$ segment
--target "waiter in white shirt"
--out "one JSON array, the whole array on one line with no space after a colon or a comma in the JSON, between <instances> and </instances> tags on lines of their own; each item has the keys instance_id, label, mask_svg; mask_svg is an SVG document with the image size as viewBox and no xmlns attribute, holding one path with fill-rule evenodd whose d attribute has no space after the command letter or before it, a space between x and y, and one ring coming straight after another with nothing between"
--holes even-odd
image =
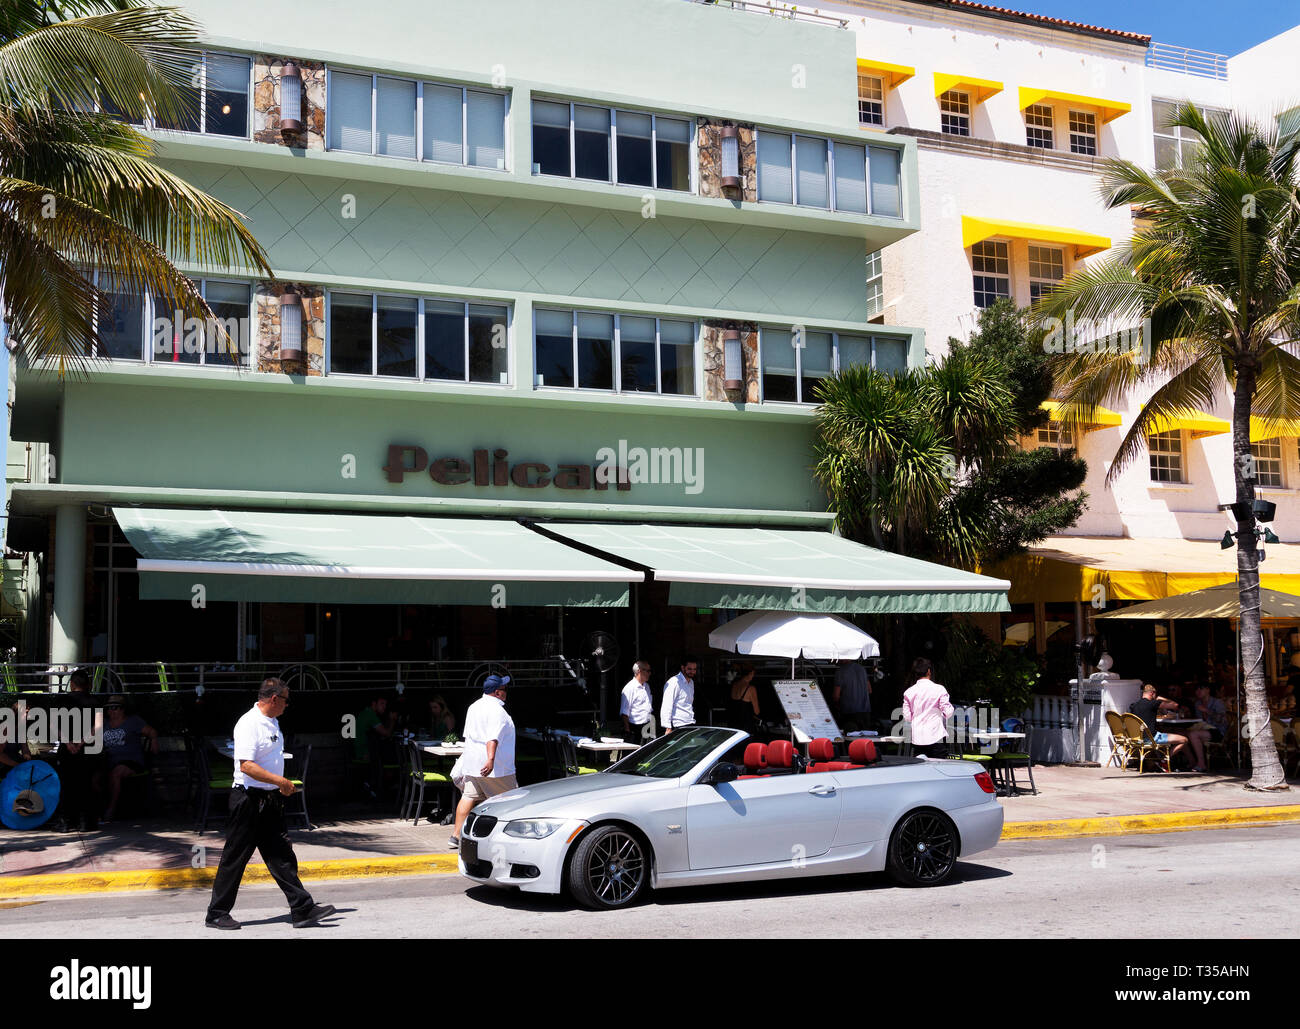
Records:
<instances>
[{"instance_id":1,"label":"waiter in white shirt","mask_svg":"<svg viewBox=\"0 0 1300 1029\"><path fill-rule=\"evenodd\" d=\"M688 657L683 660L679 674L671 678L665 683L661 708L661 723L666 733L671 733L674 728L695 725L694 700L695 684L694 680L698 670L698 660L693 657Z\"/></svg>"},{"instance_id":2,"label":"waiter in white shirt","mask_svg":"<svg viewBox=\"0 0 1300 1029\"><path fill-rule=\"evenodd\" d=\"M298 864L285 825L282 798L293 794L297 787L284 776L284 742L278 719L289 704L289 691L279 678L271 677L262 682L255 705L239 719L234 730L234 770L227 832L204 925L210 928L236 930L242 927L231 915L244 870L255 849L260 853L271 875L283 891L289 903L294 928L305 928L336 912L333 905L317 905L302 884L297 872Z\"/></svg>"},{"instance_id":3,"label":"waiter in white shirt","mask_svg":"<svg viewBox=\"0 0 1300 1029\"><path fill-rule=\"evenodd\" d=\"M651 666L647 661L639 660L633 665L633 678L623 687L620 703L620 710L626 742L642 744L644 731L653 716L653 700L648 682L651 674Z\"/></svg>"},{"instance_id":4,"label":"waiter in white shirt","mask_svg":"<svg viewBox=\"0 0 1300 1029\"><path fill-rule=\"evenodd\" d=\"M463 729L465 748L457 763L463 773L464 785L462 798L456 809L454 830L449 842L451 849L458 849L463 823L472 809L484 800L516 788L515 747L516 733L513 721L504 708L510 676L493 674L488 676L483 687L483 696L469 707Z\"/></svg>"}]
</instances>

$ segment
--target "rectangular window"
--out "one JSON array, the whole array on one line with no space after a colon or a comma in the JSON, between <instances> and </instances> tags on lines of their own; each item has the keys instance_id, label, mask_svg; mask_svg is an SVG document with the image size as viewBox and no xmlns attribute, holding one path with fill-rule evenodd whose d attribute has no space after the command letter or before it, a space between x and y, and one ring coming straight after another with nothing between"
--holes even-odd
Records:
<instances>
[{"instance_id":1,"label":"rectangular window","mask_svg":"<svg viewBox=\"0 0 1300 1029\"><path fill-rule=\"evenodd\" d=\"M893 148L871 146L869 150L871 193L871 214L880 216L901 217L901 151Z\"/></svg>"},{"instance_id":2,"label":"rectangular window","mask_svg":"<svg viewBox=\"0 0 1300 1029\"><path fill-rule=\"evenodd\" d=\"M329 104L329 131L328 144L330 149L358 153L369 154L373 152L372 114L372 76L333 71L330 75Z\"/></svg>"},{"instance_id":3,"label":"rectangular window","mask_svg":"<svg viewBox=\"0 0 1300 1029\"><path fill-rule=\"evenodd\" d=\"M468 337L469 381L474 382L507 384L508 380L508 309L501 305L479 304L470 303L468 307Z\"/></svg>"},{"instance_id":4,"label":"rectangular window","mask_svg":"<svg viewBox=\"0 0 1300 1029\"><path fill-rule=\"evenodd\" d=\"M884 126L884 94L882 78L875 76L858 74L858 107L860 125Z\"/></svg>"},{"instance_id":5,"label":"rectangular window","mask_svg":"<svg viewBox=\"0 0 1300 1029\"><path fill-rule=\"evenodd\" d=\"M792 149L791 136L787 134L759 131L757 149L758 173L758 194L761 201L793 203Z\"/></svg>"},{"instance_id":6,"label":"rectangular window","mask_svg":"<svg viewBox=\"0 0 1300 1029\"><path fill-rule=\"evenodd\" d=\"M1159 483L1184 483L1182 464L1182 443L1180 430L1171 430L1165 432L1149 434L1148 441L1151 481Z\"/></svg>"},{"instance_id":7,"label":"rectangular window","mask_svg":"<svg viewBox=\"0 0 1300 1029\"><path fill-rule=\"evenodd\" d=\"M1159 171L1182 167L1193 158L1200 141L1199 135L1192 130L1170 125L1179 104L1168 100L1152 100L1152 117L1154 129L1154 146L1155 166ZM1196 106L1206 118L1226 114L1223 109Z\"/></svg>"},{"instance_id":8,"label":"rectangular window","mask_svg":"<svg viewBox=\"0 0 1300 1029\"><path fill-rule=\"evenodd\" d=\"M100 288L106 297L97 305L98 356L114 360L144 360L144 298L112 283L104 281L101 275Z\"/></svg>"},{"instance_id":9,"label":"rectangular window","mask_svg":"<svg viewBox=\"0 0 1300 1029\"><path fill-rule=\"evenodd\" d=\"M654 174L653 119L650 115L620 111L616 115L618 183L627 185L654 186Z\"/></svg>"},{"instance_id":10,"label":"rectangular window","mask_svg":"<svg viewBox=\"0 0 1300 1029\"><path fill-rule=\"evenodd\" d=\"M828 169L827 164L827 141L823 138L796 136L797 202L800 206L820 207L824 209L829 207Z\"/></svg>"},{"instance_id":11,"label":"rectangular window","mask_svg":"<svg viewBox=\"0 0 1300 1029\"><path fill-rule=\"evenodd\" d=\"M1010 297L1009 250L1007 241L991 240L974 244L971 249L975 306L981 308L989 307L999 299Z\"/></svg>"},{"instance_id":12,"label":"rectangular window","mask_svg":"<svg viewBox=\"0 0 1300 1029\"><path fill-rule=\"evenodd\" d=\"M505 95L436 82L420 82L388 76L330 70L327 142L329 149L407 159L505 170Z\"/></svg>"},{"instance_id":13,"label":"rectangular window","mask_svg":"<svg viewBox=\"0 0 1300 1029\"><path fill-rule=\"evenodd\" d=\"M331 292L329 299L329 373L334 374L373 375L373 304L371 295Z\"/></svg>"},{"instance_id":14,"label":"rectangular window","mask_svg":"<svg viewBox=\"0 0 1300 1029\"><path fill-rule=\"evenodd\" d=\"M209 333L202 362L206 366L232 367L248 367L253 337L252 312L252 290L249 283L206 280L202 284L203 294L217 322L220 331Z\"/></svg>"},{"instance_id":15,"label":"rectangular window","mask_svg":"<svg viewBox=\"0 0 1300 1029\"><path fill-rule=\"evenodd\" d=\"M377 130L376 152L381 155L413 160L417 158L415 117L416 107L416 84L408 80L381 77L377 77L375 111Z\"/></svg>"},{"instance_id":16,"label":"rectangular window","mask_svg":"<svg viewBox=\"0 0 1300 1029\"><path fill-rule=\"evenodd\" d=\"M696 323L647 316L537 309L535 313L535 351L538 373L537 386L560 386L631 393L658 393L696 396L695 375Z\"/></svg>"},{"instance_id":17,"label":"rectangular window","mask_svg":"<svg viewBox=\"0 0 1300 1029\"><path fill-rule=\"evenodd\" d=\"M190 95L188 108L177 117L169 119L157 118L151 121L152 128L246 138L250 135L248 120L251 76L251 59L243 56L203 52L196 64L195 89ZM100 108L109 114L121 114L111 103L103 103ZM138 125L146 124L137 120Z\"/></svg>"},{"instance_id":18,"label":"rectangular window","mask_svg":"<svg viewBox=\"0 0 1300 1029\"><path fill-rule=\"evenodd\" d=\"M388 377L416 378L418 374L417 361L418 304L417 298L382 296L377 298L376 313L376 375Z\"/></svg>"},{"instance_id":19,"label":"rectangular window","mask_svg":"<svg viewBox=\"0 0 1300 1029\"><path fill-rule=\"evenodd\" d=\"M949 89L938 98L941 116L941 129L943 133L966 137L971 136L970 123L970 98L968 93Z\"/></svg>"},{"instance_id":20,"label":"rectangular window","mask_svg":"<svg viewBox=\"0 0 1300 1029\"><path fill-rule=\"evenodd\" d=\"M424 348L425 378L433 380L466 381L465 329L465 305L461 302L426 299L424 303Z\"/></svg>"},{"instance_id":21,"label":"rectangular window","mask_svg":"<svg viewBox=\"0 0 1300 1029\"><path fill-rule=\"evenodd\" d=\"M1062 423L1052 422L1045 426L1039 427L1036 431L1036 448L1061 450L1074 447L1072 435L1068 427Z\"/></svg>"},{"instance_id":22,"label":"rectangular window","mask_svg":"<svg viewBox=\"0 0 1300 1029\"><path fill-rule=\"evenodd\" d=\"M866 170L866 147L837 142L833 144L834 159L835 210L866 214L868 209Z\"/></svg>"},{"instance_id":23,"label":"rectangular window","mask_svg":"<svg viewBox=\"0 0 1300 1029\"><path fill-rule=\"evenodd\" d=\"M112 360L143 361L158 365L199 365L234 368L248 366L253 333L252 287L246 282L195 279L194 283L212 311L212 317L201 322L176 311L174 303L163 296L144 297L117 286L102 272L94 280L107 299L96 304L96 324L99 338L96 356Z\"/></svg>"},{"instance_id":24,"label":"rectangular window","mask_svg":"<svg viewBox=\"0 0 1300 1029\"><path fill-rule=\"evenodd\" d=\"M867 255L866 286L867 290L867 317L871 318L882 314L884 309L883 294L883 273L881 251L877 251Z\"/></svg>"},{"instance_id":25,"label":"rectangular window","mask_svg":"<svg viewBox=\"0 0 1300 1029\"><path fill-rule=\"evenodd\" d=\"M1057 248L1029 245L1028 250L1030 297L1035 302L1062 281L1064 277L1064 250Z\"/></svg>"},{"instance_id":26,"label":"rectangular window","mask_svg":"<svg viewBox=\"0 0 1300 1029\"><path fill-rule=\"evenodd\" d=\"M1070 149L1072 153L1093 156L1097 154L1097 130L1095 113L1076 111L1069 111Z\"/></svg>"},{"instance_id":27,"label":"rectangular window","mask_svg":"<svg viewBox=\"0 0 1300 1029\"><path fill-rule=\"evenodd\" d=\"M611 178L610 136L611 116L609 109L575 105L573 109L574 134L573 141L574 165L574 177L608 182Z\"/></svg>"},{"instance_id":28,"label":"rectangular window","mask_svg":"<svg viewBox=\"0 0 1300 1029\"><path fill-rule=\"evenodd\" d=\"M535 172L551 175L572 176L572 169L570 142L570 113L568 104L549 101L533 100L532 105L532 155Z\"/></svg>"},{"instance_id":29,"label":"rectangular window","mask_svg":"<svg viewBox=\"0 0 1300 1029\"><path fill-rule=\"evenodd\" d=\"M1026 142L1028 146L1049 150L1054 148L1053 129L1053 109L1047 105L1036 104L1026 107L1024 113L1026 128Z\"/></svg>"},{"instance_id":30,"label":"rectangular window","mask_svg":"<svg viewBox=\"0 0 1300 1029\"><path fill-rule=\"evenodd\" d=\"M1282 452L1280 439L1274 438L1251 444L1251 451L1256 463L1256 482L1259 487L1283 488Z\"/></svg>"},{"instance_id":31,"label":"rectangular window","mask_svg":"<svg viewBox=\"0 0 1300 1029\"><path fill-rule=\"evenodd\" d=\"M819 403L818 385L829 375L853 367L870 367L885 374L897 374L907 370L908 341L904 338L881 336L861 336L809 331L795 334L783 329L762 329L760 333L762 393L764 402Z\"/></svg>"},{"instance_id":32,"label":"rectangular window","mask_svg":"<svg viewBox=\"0 0 1300 1029\"><path fill-rule=\"evenodd\" d=\"M470 166L505 170L505 94L471 90L466 90L466 100L468 157L467 162Z\"/></svg>"},{"instance_id":33,"label":"rectangular window","mask_svg":"<svg viewBox=\"0 0 1300 1029\"><path fill-rule=\"evenodd\" d=\"M691 145L691 124L687 120L668 118L654 115L656 166L656 186L662 190L691 191L690 157Z\"/></svg>"}]
</instances>

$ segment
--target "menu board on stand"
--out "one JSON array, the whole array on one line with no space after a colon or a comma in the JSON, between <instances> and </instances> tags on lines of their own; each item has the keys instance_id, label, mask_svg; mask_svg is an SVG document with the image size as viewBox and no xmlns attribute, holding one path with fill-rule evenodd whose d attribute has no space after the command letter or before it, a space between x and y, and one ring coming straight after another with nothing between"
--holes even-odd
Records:
<instances>
[{"instance_id":1,"label":"menu board on stand","mask_svg":"<svg viewBox=\"0 0 1300 1029\"><path fill-rule=\"evenodd\" d=\"M776 680L774 687L796 739L799 743L807 743L813 739L824 738L840 743L844 738L832 715L826 698L814 680L792 680Z\"/></svg>"}]
</instances>

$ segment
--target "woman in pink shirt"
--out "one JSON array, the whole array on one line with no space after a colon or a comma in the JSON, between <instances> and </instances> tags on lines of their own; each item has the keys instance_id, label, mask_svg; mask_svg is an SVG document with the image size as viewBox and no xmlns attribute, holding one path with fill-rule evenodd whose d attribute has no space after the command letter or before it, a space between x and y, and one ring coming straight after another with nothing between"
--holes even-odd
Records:
<instances>
[{"instance_id":1,"label":"woman in pink shirt","mask_svg":"<svg viewBox=\"0 0 1300 1029\"><path fill-rule=\"evenodd\" d=\"M903 717L911 726L911 739L914 754L935 758L944 758L948 755L947 736L947 722L954 710L945 687L931 680L932 665L929 659L921 657L914 660L911 670L916 682L903 694Z\"/></svg>"}]
</instances>

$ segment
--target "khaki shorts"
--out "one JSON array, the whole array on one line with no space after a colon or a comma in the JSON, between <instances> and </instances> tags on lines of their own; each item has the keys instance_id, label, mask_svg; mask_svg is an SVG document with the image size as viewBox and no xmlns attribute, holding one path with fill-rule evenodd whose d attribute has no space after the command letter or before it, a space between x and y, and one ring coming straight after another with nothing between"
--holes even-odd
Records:
<instances>
[{"instance_id":1,"label":"khaki shorts","mask_svg":"<svg viewBox=\"0 0 1300 1029\"><path fill-rule=\"evenodd\" d=\"M489 777L465 776L463 794L468 799L480 801L517 788L517 782L516 775L512 774L508 776Z\"/></svg>"}]
</instances>

